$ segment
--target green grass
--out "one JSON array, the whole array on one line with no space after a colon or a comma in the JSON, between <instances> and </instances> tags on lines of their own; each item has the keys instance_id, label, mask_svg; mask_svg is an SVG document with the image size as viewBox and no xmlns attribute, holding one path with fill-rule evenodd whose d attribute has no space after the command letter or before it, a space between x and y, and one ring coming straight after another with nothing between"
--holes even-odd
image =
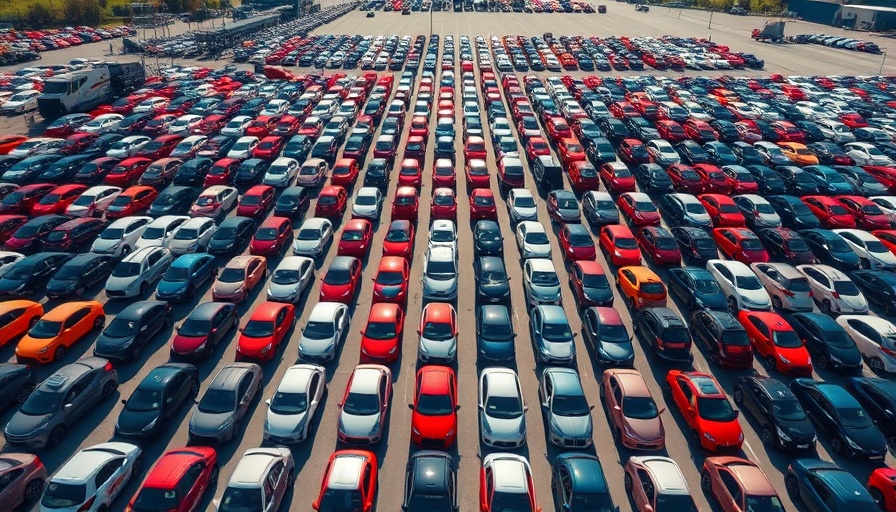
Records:
<instances>
[{"instance_id":1,"label":"green grass","mask_svg":"<svg viewBox=\"0 0 896 512\"><path fill-rule=\"evenodd\" d=\"M29 5L35 5L39 4L44 6L55 12L58 18L62 19L62 12L64 4L64 0L30 0L26 3L21 0L0 0L0 20L9 21L14 21L26 14ZM112 17L111 7L121 5L129 5L131 0L106 0L103 12L104 17Z\"/></svg>"}]
</instances>

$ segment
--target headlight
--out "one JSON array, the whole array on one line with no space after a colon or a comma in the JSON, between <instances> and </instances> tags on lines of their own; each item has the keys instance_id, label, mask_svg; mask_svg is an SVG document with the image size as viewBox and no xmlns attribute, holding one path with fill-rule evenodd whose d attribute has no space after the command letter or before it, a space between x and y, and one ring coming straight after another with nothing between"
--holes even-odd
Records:
<instances>
[{"instance_id":1,"label":"headlight","mask_svg":"<svg viewBox=\"0 0 896 512\"><path fill-rule=\"evenodd\" d=\"M792 438L786 434L783 430L778 427L776 427L776 432L779 439L785 442L791 442Z\"/></svg>"},{"instance_id":2,"label":"headlight","mask_svg":"<svg viewBox=\"0 0 896 512\"><path fill-rule=\"evenodd\" d=\"M452 429L447 432L446 437L451 437L455 433L455 429Z\"/></svg>"},{"instance_id":3,"label":"headlight","mask_svg":"<svg viewBox=\"0 0 896 512\"><path fill-rule=\"evenodd\" d=\"M829 355L828 357L831 362L835 362L836 363L841 364L844 362L839 358L838 358L832 355Z\"/></svg>"},{"instance_id":4,"label":"headlight","mask_svg":"<svg viewBox=\"0 0 896 512\"><path fill-rule=\"evenodd\" d=\"M704 437L711 442L715 442L715 440L711 434L707 432L704 432Z\"/></svg>"},{"instance_id":5,"label":"headlight","mask_svg":"<svg viewBox=\"0 0 896 512\"><path fill-rule=\"evenodd\" d=\"M391 355L397 352L397 346L395 347L393 347L388 353Z\"/></svg>"},{"instance_id":6,"label":"headlight","mask_svg":"<svg viewBox=\"0 0 896 512\"><path fill-rule=\"evenodd\" d=\"M154 419L141 430L145 432L152 430L155 426L158 420L158 417Z\"/></svg>"},{"instance_id":7,"label":"headlight","mask_svg":"<svg viewBox=\"0 0 896 512\"><path fill-rule=\"evenodd\" d=\"M39 350L38 349L38 353L42 354L47 352L49 347L45 347Z\"/></svg>"},{"instance_id":8,"label":"headlight","mask_svg":"<svg viewBox=\"0 0 896 512\"><path fill-rule=\"evenodd\" d=\"M232 419L228 419L220 426L219 426L218 430L220 431L224 430L228 428L232 425L233 421Z\"/></svg>"},{"instance_id":9,"label":"headlight","mask_svg":"<svg viewBox=\"0 0 896 512\"><path fill-rule=\"evenodd\" d=\"M415 427L412 428L414 434L416 435L420 435L420 431Z\"/></svg>"},{"instance_id":10,"label":"headlight","mask_svg":"<svg viewBox=\"0 0 896 512\"><path fill-rule=\"evenodd\" d=\"M268 353L271 349L272 348L272 344L270 343L261 349L261 353L264 354Z\"/></svg>"},{"instance_id":11,"label":"headlight","mask_svg":"<svg viewBox=\"0 0 896 512\"><path fill-rule=\"evenodd\" d=\"M779 358L783 363L788 364L791 362L782 355L778 355Z\"/></svg>"},{"instance_id":12,"label":"headlight","mask_svg":"<svg viewBox=\"0 0 896 512\"><path fill-rule=\"evenodd\" d=\"M861 450L861 447L848 437L844 437L845 440L851 449L856 450Z\"/></svg>"}]
</instances>

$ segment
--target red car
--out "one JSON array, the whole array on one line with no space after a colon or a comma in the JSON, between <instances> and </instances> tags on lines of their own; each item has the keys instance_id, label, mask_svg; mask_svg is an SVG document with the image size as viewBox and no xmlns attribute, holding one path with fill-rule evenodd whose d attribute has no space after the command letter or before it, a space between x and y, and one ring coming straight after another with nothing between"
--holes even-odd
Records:
<instances>
[{"instance_id":1,"label":"red car","mask_svg":"<svg viewBox=\"0 0 896 512\"><path fill-rule=\"evenodd\" d=\"M730 193L730 189L726 175L716 165L701 163L693 164L693 169L697 172L700 177L703 184L703 192L708 193L713 193L726 194Z\"/></svg>"},{"instance_id":2,"label":"red car","mask_svg":"<svg viewBox=\"0 0 896 512\"><path fill-rule=\"evenodd\" d=\"M573 135L572 131L565 119L561 117L548 117L546 124L546 129L551 140L556 143L565 138L571 138Z\"/></svg>"},{"instance_id":3,"label":"red car","mask_svg":"<svg viewBox=\"0 0 896 512\"><path fill-rule=\"evenodd\" d=\"M609 110L612 115L618 119L624 119L628 117L640 117L640 114L633 104L627 101L618 101L610 104L609 106Z\"/></svg>"},{"instance_id":4,"label":"red car","mask_svg":"<svg viewBox=\"0 0 896 512\"><path fill-rule=\"evenodd\" d=\"M471 136L467 138L464 147L464 157L466 162L472 159L476 159L485 160L487 156L487 151L485 142L483 138L478 136Z\"/></svg>"},{"instance_id":5,"label":"red car","mask_svg":"<svg viewBox=\"0 0 896 512\"><path fill-rule=\"evenodd\" d=\"M749 229L745 227L718 227L713 230L713 237L719 250L729 259L736 260L748 265L755 262L769 262L769 255L763 246L758 236Z\"/></svg>"},{"instance_id":6,"label":"red car","mask_svg":"<svg viewBox=\"0 0 896 512\"><path fill-rule=\"evenodd\" d=\"M249 247L250 254L257 255L274 256L280 254L284 246L289 245L293 236L293 227L289 218L285 217L271 216L266 219L258 228L250 241Z\"/></svg>"},{"instance_id":7,"label":"red car","mask_svg":"<svg viewBox=\"0 0 896 512\"><path fill-rule=\"evenodd\" d=\"M277 158L285 145L286 139L283 137L275 135L268 135L260 140L259 142L252 151L253 158L264 159L272 159Z\"/></svg>"},{"instance_id":8,"label":"red car","mask_svg":"<svg viewBox=\"0 0 896 512\"><path fill-rule=\"evenodd\" d=\"M600 182L598 172L589 161L577 161L570 164L567 168L567 173L574 189L578 191L598 190Z\"/></svg>"},{"instance_id":9,"label":"red car","mask_svg":"<svg viewBox=\"0 0 896 512\"><path fill-rule=\"evenodd\" d=\"M740 194L754 194L759 192L759 185L755 180L755 178L747 169L740 166L732 165L722 167L722 171L725 175L726 182L731 193L735 195Z\"/></svg>"},{"instance_id":10,"label":"red car","mask_svg":"<svg viewBox=\"0 0 896 512\"><path fill-rule=\"evenodd\" d=\"M486 219L497 220L497 207L494 195L490 189L482 188L475 188L470 195L470 217L472 221Z\"/></svg>"},{"instance_id":11,"label":"red car","mask_svg":"<svg viewBox=\"0 0 896 512\"><path fill-rule=\"evenodd\" d=\"M840 116L840 121L852 130L859 128L863 128L869 126L867 122L860 114L856 113L845 113Z\"/></svg>"},{"instance_id":12,"label":"red car","mask_svg":"<svg viewBox=\"0 0 896 512\"><path fill-rule=\"evenodd\" d=\"M28 216L20 215L3 214L5 215L0 215L0 244L5 244L10 238L22 225L28 221Z\"/></svg>"},{"instance_id":13,"label":"red car","mask_svg":"<svg viewBox=\"0 0 896 512\"><path fill-rule=\"evenodd\" d=\"M331 176L331 184L346 187L350 187L354 185L359 173L359 166L357 160L353 158L342 158L337 160L332 169Z\"/></svg>"},{"instance_id":14,"label":"red car","mask_svg":"<svg viewBox=\"0 0 896 512\"><path fill-rule=\"evenodd\" d=\"M360 361L367 363L375 362L389 363L397 361L401 354L401 341L403 337L404 319L404 312L399 304L389 303L376 303L371 306L366 326L362 333L360 348Z\"/></svg>"},{"instance_id":15,"label":"red car","mask_svg":"<svg viewBox=\"0 0 896 512\"><path fill-rule=\"evenodd\" d=\"M158 137L148 143L139 150L135 156L147 158L154 161L159 159L168 157L173 150L184 137L176 134L167 134Z\"/></svg>"},{"instance_id":16,"label":"red car","mask_svg":"<svg viewBox=\"0 0 896 512\"><path fill-rule=\"evenodd\" d=\"M321 282L319 297L319 302L339 302L347 304L351 304L360 286L362 267L361 261L357 258L346 256L337 256L331 263Z\"/></svg>"},{"instance_id":17,"label":"red car","mask_svg":"<svg viewBox=\"0 0 896 512\"><path fill-rule=\"evenodd\" d=\"M489 189L490 185L490 173L485 160L483 159L474 158L466 160L465 169L466 182L468 190L472 189L481 188Z\"/></svg>"},{"instance_id":18,"label":"red car","mask_svg":"<svg viewBox=\"0 0 896 512\"><path fill-rule=\"evenodd\" d=\"M673 164L666 168L666 172L672 181L674 189L679 192L694 194L701 194L704 190L704 183L702 178L698 172L691 166L684 164Z\"/></svg>"},{"instance_id":19,"label":"red car","mask_svg":"<svg viewBox=\"0 0 896 512\"><path fill-rule=\"evenodd\" d=\"M697 196L710 216L715 227L743 227L747 224L744 215L741 213L736 204L730 196L721 194L702 194Z\"/></svg>"},{"instance_id":20,"label":"red car","mask_svg":"<svg viewBox=\"0 0 896 512\"><path fill-rule=\"evenodd\" d=\"M183 448L175 448L167 451L160 457L130 501L127 510L137 512L163 509L167 512L188 512L200 509L204 496L209 490L213 493L219 474L219 469L215 448L203 446L191 446Z\"/></svg>"},{"instance_id":21,"label":"red car","mask_svg":"<svg viewBox=\"0 0 896 512\"><path fill-rule=\"evenodd\" d=\"M830 229L841 228L856 228L856 220L837 198L817 195L811 196L804 196L800 199L820 221L823 227Z\"/></svg>"},{"instance_id":22,"label":"red car","mask_svg":"<svg viewBox=\"0 0 896 512\"><path fill-rule=\"evenodd\" d=\"M72 155L84 152L89 147L99 138L99 134L95 133L82 133L75 133L66 138L66 139L62 146L57 150L60 154L67 155Z\"/></svg>"},{"instance_id":23,"label":"red car","mask_svg":"<svg viewBox=\"0 0 896 512\"><path fill-rule=\"evenodd\" d=\"M405 186L419 188L422 184L422 172L420 162L421 161L413 158L404 158L401 163L398 174L398 186L400 187Z\"/></svg>"},{"instance_id":24,"label":"red car","mask_svg":"<svg viewBox=\"0 0 896 512\"><path fill-rule=\"evenodd\" d=\"M344 227L338 244L337 255L353 256L362 259L366 258L372 243L373 227L370 221L366 219L352 219L347 222Z\"/></svg>"},{"instance_id":25,"label":"red car","mask_svg":"<svg viewBox=\"0 0 896 512\"><path fill-rule=\"evenodd\" d=\"M239 201L236 214L239 216L250 217L260 217L266 214L273 206L275 202L275 190L272 186L264 185L255 185L246 191Z\"/></svg>"},{"instance_id":26,"label":"red car","mask_svg":"<svg viewBox=\"0 0 896 512\"><path fill-rule=\"evenodd\" d=\"M718 135L706 121L690 118L683 123L682 127L689 138L702 144L718 140Z\"/></svg>"},{"instance_id":27,"label":"red car","mask_svg":"<svg viewBox=\"0 0 896 512\"><path fill-rule=\"evenodd\" d=\"M889 219L876 203L867 198L860 196L837 196L836 198L840 203L855 219L858 228L870 230L883 229L888 229L891 225Z\"/></svg>"},{"instance_id":28,"label":"red car","mask_svg":"<svg viewBox=\"0 0 896 512\"><path fill-rule=\"evenodd\" d=\"M270 133L276 126L279 121L279 117L275 116L271 117L267 116L259 116L251 122L244 132L244 136L253 136L257 137L261 140L268 136Z\"/></svg>"},{"instance_id":29,"label":"red car","mask_svg":"<svg viewBox=\"0 0 896 512\"><path fill-rule=\"evenodd\" d=\"M301 123L300 122L299 118L291 115L284 115L279 121L271 134L281 137L284 141L297 134Z\"/></svg>"},{"instance_id":30,"label":"red car","mask_svg":"<svg viewBox=\"0 0 896 512\"><path fill-rule=\"evenodd\" d=\"M422 136L409 136L405 144L404 155L404 159L412 158L421 162L425 159L426 149L426 143Z\"/></svg>"},{"instance_id":31,"label":"red car","mask_svg":"<svg viewBox=\"0 0 896 512\"><path fill-rule=\"evenodd\" d=\"M631 172L625 164L620 162L609 162L602 165L600 171L600 178L607 190L612 193L617 194L628 192L635 192L636 188L636 184L635 179Z\"/></svg>"},{"instance_id":32,"label":"red car","mask_svg":"<svg viewBox=\"0 0 896 512\"><path fill-rule=\"evenodd\" d=\"M453 162L449 159L445 158L439 158L433 163L432 174L432 185L434 188L447 187L452 189L456 188L456 173Z\"/></svg>"},{"instance_id":33,"label":"red car","mask_svg":"<svg viewBox=\"0 0 896 512\"><path fill-rule=\"evenodd\" d=\"M393 220L397 220L401 219L410 221L416 223L418 216L418 209L419 203L417 194L417 190L413 187L405 186L400 186L397 190L393 199L391 215Z\"/></svg>"},{"instance_id":34,"label":"red car","mask_svg":"<svg viewBox=\"0 0 896 512\"><path fill-rule=\"evenodd\" d=\"M409 137L421 137L424 141L428 138L429 128L428 119L423 116L416 116L411 119L409 127Z\"/></svg>"},{"instance_id":35,"label":"red car","mask_svg":"<svg viewBox=\"0 0 896 512\"><path fill-rule=\"evenodd\" d=\"M651 157L646 148L643 142L637 139L627 138L619 142L618 151L619 157L626 163L630 165L636 166L640 164L644 164L651 163Z\"/></svg>"},{"instance_id":36,"label":"red car","mask_svg":"<svg viewBox=\"0 0 896 512\"><path fill-rule=\"evenodd\" d=\"M559 141L557 147L557 152L564 166L569 166L574 162L585 161L587 158L583 147L576 138L564 138Z\"/></svg>"},{"instance_id":37,"label":"red car","mask_svg":"<svg viewBox=\"0 0 896 512\"><path fill-rule=\"evenodd\" d=\"M233 178L239 170L242 162L238 159L227 158L223 158L216 161L210 168L203 181L203 187L207 188L216 185L228 185L233 182Z\"/></svg>"},{"instance_id":38,"label":"red car","mask_svg":"<svg viewBox=\"0 0 896 512\"><path fill-rule=\"evenodd\" d=\"M670 230L660 226L644 226L636 232L636 237L640 250L653 262L659 265L676 266L680 266L682 257L679 246Z\"/></svg>"},{"instance_id":39,"label":"red car","mask_svg":"<svg viewBox=\"0 0 896 512\"><path fill-rule=\"evenodd\" d=\"M121 192L109 206L106 211L106 217L109 219L116 219L132 215L136 215L141 212L146 211L159 194L154 188L148 186L136 185L128 188Z\"/></svg>"},{"instance_id":40,"label":"red car","mask_svg":"<svg viewBox=\"0 0 896 512\"><path fill-rule=\"evenodd\" d=\"M891 194L896 192L896 167L880 166L865 166L863 168L866 172L874 177L878 181L886 186Z\"/></svg>"},{"instance_id":41,"label":"red car","mask_svg":"<svg viewBox=\"0 0 896 512\"><path fill-rule=\"evenodd\" d=\"M270 360L276 355L279 345L295 323L295 306L291 304L267 301L258 305L252 313L246 325L241 329L236 350L236 360L248 359Z\"/></svg>"},{"instance_id":42,"label":"red car","mask_svg":"<svg viewBox=\"0 0 896 512\"><path fill-rule=\"evenodd\" d=\"M877 503L881 504L881 509L892 512L896 503L896 486L893 485L896 480L896 469L888 467L880 467L875 469L870 475L867 484L868 491Z\"/></svg>"},{"instance_id":43,"label":"red car","mask_svg":"<svg viewBox=\"0 0 896 512\"><path fill-rule=\"evenodd\" d=\"M689 138L683 127L675 121L670 119L664 119L656 122L656 126L659 133L660 137L672 143L688 140Z\"/></svg>"},{"instance_id":44,"label":"red car","mask_svg":"<svg viewBox=\"0 0 896 512\"><path fill-rule=\"evenodd\" d=\"M456 219L457 213L457 203L455 194L453 189L445 187L441 187L434 190L431 203L431 211L430 213L431 219Z\"/></svg>"},{"instance_id":45,"label":"red car","mask_svg":"<svg viewBox=\"0 0 896 512\"><path fill-rule=\"evenodd\" d=\"M795 376L811 376L813 369L810 355L799 336L782 316L773 312L760 312L745 310L741 310L737 316L746 331L755 352L766 361L768 368L775 368L782 373Z\"/></svg>"},{"instance_id":46,"label":"red car","mask_svg":"<svg viewBox=\"0 0 896 512\"><path fill-rule=\"evenodd\" d=\"M579 260L574 262L569 273L569 280L579 307L582 308L593 306L606 306L608 301L606 297L595 297L589 294L593 291L602 290L609 298L609 303L612 304L612 294L602 264L592 259L590 260Z\"/></svg>"},{"instance_id":47,"label":"red car","mask_svg":"<svg viewBox=\"0 0 896 512\"><path fill-rule=\"evenodd\" d=\"M330 185L322 188L318 196L315 211L315 217L320 217L334 219L341 218L345 211L348 202L347 193L344 187Z\"/></svg>"},{"instance_id":48,"label":"red car","mask_svg":"<svg viewBox=\"0 0 896 512\"><path fill-rule=\"evenodd\" d=\"M64 214L66 208L78 198L88 187L81 184L67 184L55 188L41 198L31 209L31 214L35 216L51 214Z\"/></svg>"},{"instance_id":49,"label":"red car","mask_svg":"<svg viewBox=\"0 0 896 512\"><path fill-rule=\"evenodd\" d=\"M589 231L582 224L562 224L558 238L560 246L567 260L573 262L584 260L596 260L596 249L592 238Z\"/></svg>"},{"instance_id":50,"label":"red car","mask_svg":"<svg viewBox=\"0 0 896 512\"><path fill-rule=\"evenodd\" d=\"M63 138L72 135L79 127L92 119L88 114L69 114L57 119L50 124L43 133L43 137ZM23 141L28 138L20 135L8 135L0 139L0 145L5 145L13 142L17 139ZM0 149L0 154L7 154L9 150L3 153Z\"/></svg>"},{"instance_id":51,"label":"red car","mask_svg":"<svg viewBox=\"0 0 896 512\"><path fill-rule=\"evenodd\" d=\"M779 142L792 142L804 144L806 141L804 133L791 122L783 120L778 120L770 123L770 126L779 137Z\"/></svg>"},{"instance_id":52,"label":"red car","mask_svg":"<svg viewBox=\"0 0 896 512\"><path fill-rule=\"evenodd\" d=\"M437 447L441 449L448 449L454 444L457 433L457 384L455 372L452 368L446 366L426 365L417 372L416 379L412 418L412 432L411 439L414 444L429 448Z\"/></svg>"},{"instance_id":53,"label":"red car","mask_svg":"<svg viewBox=\"0 0 896 512\"><path fill-rule=\"evenodd\" d=\"M192 134L197 134L209 136L217 134L227 123L230 120L225 116L216 114L206 116L199 123L197 127L192 130Z\"/></svg>"},{"instance_id":54,"label":"red car","mask_svg":"<svg viewBox=\"0 0 896 512\"><path fill-rule=\"evenodd\" d=\"M526 144L525 151L527 156L530 161L535 161L538 156L551 156L551 150L549 144L541 137L530 137Z\"/></svg>"},{"instance_id":55,"label":"red car","mask_svg":"<svg viewBox=\"0 0 896 512\"><path fill-rule=\"evenodd\" d=\"M360 450L340 450L333 453L330 458L322 482L319 497L311 504L314 510L323 510L328 511L343 508L359 512L371 512L376 498L378 482L377 475L377 462L376 455L372 452ZM350 487L346 486L342 481L350 481L355 483ZM334 482L335 489L330 491L331 482Z\"/></svg>"},{"instance_id":56,"label":"red car","mask_svg":"<svg viewBox=\"0 0 896 512\"><path fill-rule=\"evenodd\" d=\"M413 258L414 236L414 225L408 220L393 220L390 225L383 242L383 247L382 252L383 256L398 256L406 259L409 261Z\"/></svg>"},{"instance_id":57,"label":"red car","mask_svg":"<svg viewBox=\"0 0 896 512\"><path fill-rule=\"evenodd\" d=\"M148 158L138 157L131 157L120 162L108 173L104 179L105 184L124 188L136 183L145 170L153 161Z\"/></svg>"},{"instance_id":58,"label":"red car","mask_svg":"<svg viewBox=\"0 0 896 512\"><path fill-rule=\"evenodd\" d=\"M306 119L301 125L298 130L298 134L307 136L312 139L318 138L322 132L324 124L321 118L313 116Z\"/></svg>"},{"instance_id":59,"label":"red car","mask_svg":"<svg viewBox=\"0 0 896 512\"><path fill-rule=\"evenodd\" d=\"M641 253L636 240L632 232L629 227L618 223L617 225L611 225L603 226L600 231L599 242L602 250L608 257L611 263L617 266L637 265L641 265Z\"/></svg>"},{"instance_id":60,"label":"red car","mask_svg":"<svg viewBox=\"0 0 896 512\"><path fill-rule=\"evenodd\" d=\"M387 302L405 305L407 301L410 275L410 264L406 258L398 256L383 256L380 261L376 276L374 277L373 298L373 302Z\"/></svg>"},{"instance_id":61,"label":"red car","mask_svg":"<svg viewBox=\"0 0 896 512\"><path fill-rule=\"evenodd\" d=\"M625 215L632 226L660 225L660 214L653 200L647 194L640 192L627 192L620 195L617 201L620 211Z\"/></svg>"},{"instance_id":62,"label":"red car","mask_svg":"<svg viewBox=\"0 0 896 512\"><path fill-rule=\"evenodd\" d=\"M714 452L722 450L736 451L740 449L744 438L742 429L738 421L738 415L729 401L722 388L711 374L695 371L670 370L666 377L666 385L674 403L681 413L687 424L695 433L701 447Z\"/></svg>"}]
</instances>

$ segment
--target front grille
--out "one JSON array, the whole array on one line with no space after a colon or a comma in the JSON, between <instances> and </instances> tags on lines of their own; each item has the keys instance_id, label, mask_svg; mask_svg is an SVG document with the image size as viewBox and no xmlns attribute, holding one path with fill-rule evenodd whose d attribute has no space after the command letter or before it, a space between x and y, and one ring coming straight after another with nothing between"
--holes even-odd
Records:
<instances>
[{"instance_id":1,"label":"front grille","mask_svg":"<svg viewBox=\"0 0 896 512\"><path fill-rule=\"evenodd\" d=\"M126 296L126 292L122 290L123 291L113 291L107 290L106 293L107 297L124 297Z\"/></svg>"},{"instance_id":2,"label":"front grille","mask_svg":"<svg viewBox=\"0 0 896 512\"><path fill-rule=\"evenodd\" d=\"M215 445L219 443L219 441L217 438L213 437L200 436L190 435L189 437L189 441L191 445Z\"/></svg>"},{"instance_id":3,"label":"front grille","mask_svg":"<svg viewBox=\"0 0 896 512\"><path fill-rule=\"evenodd\" d=\"M588 444L587 439L581 438L575 438L573 439L563 439L562 444L566 446L578 448L585 448Z\"/></svg>"},{"instance_id":4,"label":"front grille","mask_svg":"<svg viewBox=\"0 0 896 512\"><path fill-rule=\"evenodd\" d=\"M493 444L494 447L499 448L516 448L518 445L518 443L513 442L499 441L495 441Z\"/></svg>"},{"instance_id":5,"label":"front grille","mask_svg":"<svg viewBox=\"0 0 896 512\"><path fill-rule=\"evenodd\" d=\"M445 444L444 440L440 439L426 438L421 438L421 445L425 447L432 447L436 448L443 447Z\"/></svg>"}]
</instances>

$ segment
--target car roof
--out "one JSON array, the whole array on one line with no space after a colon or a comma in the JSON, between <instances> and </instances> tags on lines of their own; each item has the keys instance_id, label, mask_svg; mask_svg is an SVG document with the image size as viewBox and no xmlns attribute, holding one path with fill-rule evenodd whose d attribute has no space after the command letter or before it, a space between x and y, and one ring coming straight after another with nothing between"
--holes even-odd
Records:
<instances>
[{"instance_id":1,"label":"car roof","mask_svg":"<svg viewBox=\"0 0 896 512\"><path fill-rule=\"evenodd\" d=\"M242 487L246 488L261 487L264 479L267 475L269 466L284 455L278 448L255 448L246 451L242 456L232 474L228 483L228 487Z\"/></svg>"},{"instance_id":2,"label":"car roof","mask_svg":"<svg viewBox=\"0 0 896 512\"><path fill-rule=\"evenodd\" d=\"M253 261L261 261L265 259L259 256L251 255L240 255L234 257L227 262L224 268L239 269L245 269Z\"/></svg>"},{"instance_id":3,"label":"car roof","mask_svg":"<svg viewBox=\"0 0 896 512\"><path fill-rule=\"evenodd\" d=\"M495 490L507 493L528 493L528 480L525 467L519 456L508 454L493 454L488 457L491 461L494 476Z\"/></svg>"},{"instance_id":4,"label":"car roof","mask_svg":"<svg viewBox=\"0 0 896 512\"><path fill-rule=\"evenodd\" d=\"M132 320L136 321L141 319L145 315L153 308L161 306L168 307L168 303L163 301L149 300L145 300L132 303L116 315L116 318L121 318L127 320Z\"/></svg>"},{"instance_id":5,"label":"car roof","mask_svg":"<svg viewBox=\"0 0 896 512\"><path fill-rule=\"evenodd\" d=\"M359 489L361 477L363 473L367 459L360 454L348 453L335 454L328 476L326 487L329 489L339 489L354 490Z\"/></svg>"},{"instance_id":6,"label":"car roof","mask_svg":"<svg viewBox=\"0 0 896 512\"><path fill-rule=\"evenodd\" d=\"M62 466L52 478L53 481L65 480L73 482L86 482L92 478L106 462L124 456L136 447L128 443L108 442L88 447L78 452Z\"/></svg>"},{"instance_id":7,"label":"car roof","mask_svg":"<svg viewBox=\"0 0 896 512\"><path fill-rule=\"evenodd\" d=\"M230 390L236 390L238 384L244 374L251 370L251 367L258 366L250 363L234 363L220 369L207 389Z\"/></svg>"},{"instance_id":8,"label":"car roof","mask_svg":"<svg viewBox=\"0 0 896 512\"><path fill-rule=\"evenodd\" d=\"M560 455L556 458L568 466L572 484L573 492L605 494L609 492L606 479L598 458L590 455L575 453L565 453Z\"/></svg>"},{"instance_id":9,"label":"car roof","mask_svg":"<svg viewBox=\"0 0 896 512\"><path fill-rule=\"evenodd\" d=\"M561 395L583 395L584 393L579 377L576 371L572 368L554 367L549 367L544 370L543 375L550 375L553 383L554 391Z\"/></svg>"},{"instance_id":10,"label":"car roof","mask_svg":"<svg viewBox=\"0 0 896 512\"><path fill-rule=\"evenodd\" d=\"M423 367L417 372L420 379L420 389L417 391L423 394L444 394L448 389L448 383L452 380L453 372L452 368L446 367L429 365Z\"/></svg>"},{"instance_id":11,"label":"car roof","mask_svg":"<svg viewBox=\"0 0 896 512\"><path fill-rule=\"evenodd\" d=\"M451 314L454 308L450 303L433 302L426 305L423 311L423 320L438 323L450 323L451 319Z\"/></svg>"},{"instance_id":12,"label":"car roof","mask_svg":"<svg viewBox=\"0 0 896 512\"><path fill-rule=\"evenodd\" d=\"M336 302L318 302L313 308L308 318L309 322L313 321L322 322L328 322L333 320L338 311L348 308L345 304Z\"/></svg>"},{"instance_id":13,"label":"car roof","mask_svg":"<svg viewBox=\"0 0 896 512\"><path fill-rule=\"evenodd\" d=\"M816 389L830 401L834 407L850 407L858 405L856 399L842 387L838 385L830 383L816 381Z\"/></svg>"},{"instance_id":14,"label":"car roof","mask_svg":"<svg viewBox=\"0 0 896 512\"><path fill-rule=\"evenodd\" d=\"M724 397L725 395L720 386L711 375L700 372L681 372L681 375L687 378L696 390L698 395L704 397Z\"/></svg>"},{"instance_id":15,"label":"car roof","mask_svg":"<svg viewBox=\"0 0 896 512\"><path fill-rule=\"evenodd\" d=\"M281 381L277 388L277 392L282 392L291 393L289 392L303 393L306 391L308 383L311 377L320 368L315 365L301 364L289 367L285 372Z\"/></svg>"},{"instance_id":16,"label":"car roof","mask_svg":"<svg viewBox=\"0 0 896 512\"><path fill-rule=\"evenodd\" d=\"M413 481L413 488L420 490L425 490L426 494L431 494L435 491L443 491L447 490L448 482L448 475L452 473L453 461L450 455L442 452L428 450L418 452L410 458L414 466Z\"/></svg>"},{"instance_id":17,"label":"car roof","mask_svg":"<svg viewBox=\"0 0 896 512\"><path fill-rule=\"evenodd\" d=\"M231 304L226 302L203 302L195 307L188 316L188 318L198 320L210 320L217 312Z\"/></svg>"},{"instance_id":18,"label":"car roof","mask_svg":"<svg viewBox=\"0 0 896 512\"><path fill-rule=\"evenodd\" d=\"M495 367L482 369L481 378L487 380L489 389L488 394L492 396L515 397L519 397L521 391L518 386L518 378L515 372L511 368Z\"/></svg>"},{"instance_id":19,"label":"car roof","mask_svg":"<svg viewBox=\"0 0 896 512\"><path fill-rule=\"evenodd\" d=\"M380 381L389 373L388 369L380 365L368 364L361 364L356 366L352 373L350 392L372 395L378 395L379 391Z\"/></svg>"},{"instance_id":20,"label":"car roof","mask_svg":"<svg viewBox=\"0 0 896 512\"><path fill-rule=\"evenodd\" d=\"M526 260L527 265L529 265L533 272L556 272L555 268L551 260L546 258L531 258Z\"/></svg>"},{"instance_id":21,"label":"car roof","mask_svg":"<svg viewBox=\"0 0 896 512\"><path fill-rule=\"evenodd\" d=\"M82 308L95 305L99 305L99 303L95 301L74 301L60 304L49 311L42 317L43 320L54 321L63 321L76 311Z\"/></svg>"},{"instance_id":22,"label":"car roof","mask_svg":"<svg viewBox=\"0 0 896 512\"><path fill-rule=\"evenodd\" d=\"M648 456L646 457L635 457L642 464L649 469L653 477L654 482L657 487L659 492L665 494L689 494L687 484L678 465L671 459L667 457L657 456Z\"/></svg>"}]
</instances>

